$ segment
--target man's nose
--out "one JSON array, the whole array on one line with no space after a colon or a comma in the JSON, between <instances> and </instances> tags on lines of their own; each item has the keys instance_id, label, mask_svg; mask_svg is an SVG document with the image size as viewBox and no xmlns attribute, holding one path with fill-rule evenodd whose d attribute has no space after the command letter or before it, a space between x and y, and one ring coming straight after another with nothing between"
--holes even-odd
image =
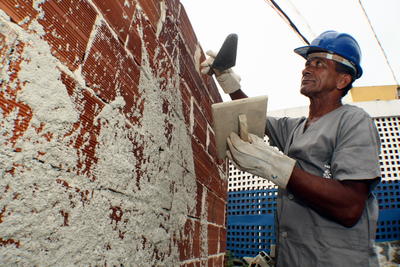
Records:
<instances>
[{"instance_id":1,"label":"man's nose","mask_svg":"<svg viewBox=\"0 0 400 267\"><path fill-rule=\"evenodd\" d=\"M311 74L311 70L309 66L307 66L303 69L302 74L304 76Z\"/></svg>"}]
</instances>

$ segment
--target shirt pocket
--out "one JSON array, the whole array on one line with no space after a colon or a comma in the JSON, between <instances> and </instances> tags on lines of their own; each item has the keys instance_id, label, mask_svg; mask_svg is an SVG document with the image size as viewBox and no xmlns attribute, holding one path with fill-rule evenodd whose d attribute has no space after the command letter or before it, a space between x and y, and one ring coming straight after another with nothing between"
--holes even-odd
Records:
<instances>
[{"instance_id":1,"label":"shirt pocket","mask_svg":"<svg viewBox=\"0 0 400 267\"><path fill-rule=\"evenodd\" d=\"M342 248L347 249L363 251L368 251L368 238L365 238L363 234L360 230L342 227L324 226L323 227L319 226L319 234L318 232L320 242L326 247Z\"/></svg>"}]
</instances>

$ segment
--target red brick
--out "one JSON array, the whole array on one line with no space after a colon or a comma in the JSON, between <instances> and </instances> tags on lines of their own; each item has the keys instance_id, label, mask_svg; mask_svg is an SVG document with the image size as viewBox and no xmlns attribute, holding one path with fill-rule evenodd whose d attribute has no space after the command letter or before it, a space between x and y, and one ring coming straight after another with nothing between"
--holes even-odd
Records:
<instances>
[{"instance_id":1,"label":"red brick","mask_svg":"<svg viewBox=\"0 0 400 267\"><path fill-rule=\"evenodd\" d=\"M166 3L167 11L167 15L170 16L175 17L173 18L178 18L181 5L179 0L166 0L165 3Z\"/></svg>"},{"instance_id":2,"label":"red brick","mask_svg":"<svg viewBox=\"0 0 400 267\"><path fill-rule=\"evenodd\" d=\"M218 227L211 224L208 224L208 255L210 255L217 254L219 249L218 250L219 244L219 229Z\"/></svg>"},{"instance_id":3,"label":"red brick","mask_svg":"<svg viewBox=\"0 0 400 267\"><path fill-rule=\"evenodd\" d=\"M33 0L3 0L1 1L0 2L0 9L4 11L5 11L6 14L10 16L11 20L17 23L19 23L25 19L25 18L29 18L29 21L26 22L28 23L38 15L38 12L34 9L33 8Z\"/></svg>"},{"instance_id":4,"label":"red brick","mask_svg":"<svg viewBox=\"0 0 400 267\"><path fill-rule=\"evenodd\" d=\"M168 16L168 11L158 37L160 42L164 47L168 53L172 58L176 58L178 55L179 51L175 48L175 44L177 39L180 38L179 31L175 23L174 17L169 15Z\"/></svg>"},{"instance_id":5,"label":"red brick","mask_svg":"<svg viewBox=\"0 0 400 267\"><path fill-rule=\"evenodd\" d=\"M142 165L150 160L149 159L149 158L144 157L144 146L142 142L138 141L139 140L143 140L145 137L141 134L136 132L130 136L129 137L133 145L133 154L136 159L135 169L136 179L136 185L138 188L138 190L141 190L140 184L140 180L143 178L144 172L142 169Z\"/></svg>"},{"instance_id":6,"label":"red brick","mask_svg":"<svg viewBox=\"0 0 400 267\"><path fill-rule=\"evenodd\" d=\"M198 103L200 104L202 103L202 99L204 96L204 92L202 92L199 88L198 84L196 82L193 78L192 73L191 75L190 70L185 63L184 64L181 60L183 57L182 53L179 57L180 59L180 75L184 80L188 86L189 89L191 93Z\"/></svg>"},{"instance_id":7,"label":"red brick","mask_svg":"<svg viewBox=\"0 0 400 267\"><path fill-rule=\"evenodd\" d=\"M206 147L207 131L207 123L204 117L196 103L195 102L193 106L194 122L193 133L198 139L203 146Z\"/></svg>"},{"instance_id":8,"label":"red brick","mask_svg":"<svg viewBox=\"0 0 400 267\"><path fill-rule=\"evenodd\" d=\"M214 262L215 264L215 266L225 266L225 256L223 255L218 256L216 257Z\"/></svg>"},{"instance_id":9,"label":"red brick","mask_svg":"<svg viewBox=\"0 0 400 267\"><path fill-rule=\"evenodd\" d=\"M94 4L99 8L104 17L113 29L115 33L119 36L121 42L125 43L125 41L129 31L129 26L132 20L133 15L135 11L136 1L132 0L115 0L111 2L107 0L93 0Z\"/></svg>"},{"instance_id":10,"label":"red brick","mask_svg":"<svg viewBox=\"0 0 400 267\"><path fill-rule=\"evenodd\" d=\"M222 167L223 174L224 173L226 174L227 172L229 163L227 159L226 161L222 161L224 162L219 165L219 167Z\"/></svg>"},{"instance_id":11,"label":"red brick","mask_svg":"<svg viewBox=\"0 0 400 267\"><path fill-rule=\"evenodd\" d=\"M203 97L202 106L202 113L203 113L206 120L209 125L213 125L213 120L211 108L211 105L215 103L211 102L213 100L209 97L210 96L206 94L204 98Z\"/></svg>"},{"instance_id":12,"label":"red brick","mask_svg":"<svg viewBox=\"0 0 400 267\"><path fill-rule=\"evenodd\" d=\"M192 93L198 103L202 104L202 100L207 93L202 80L198 72L194 62L193 56L188 50L186 46L185 41L179 38L177 41L177 45L180 51L179 58L180 74L183 79L187 82L188 86Z\"/></svg>"},{"instance_id":13,"label":"red brick","mask_svg":"<svg viewBox=\"0 0 400 267\"><path fill-rule=\"evenodd\" d=\"M196 182L197 185L196 190L196 205L192 211L189 211L189 215L192 217L199 219L200 219L202 210L202 202L203 194L204 190L206 190L202 184L197 181Z\"/></svg>"},{"instance_id":14,"label":"red brick","mask_svg":"<svg viewBox=\"0 0 400 267\"><path fill-rule=\"evenodd\" d=\"M196 220L194 222L194 233L192 243L193 241L192 253L193 251L193 257L196 258L200 258L201 254L202 243L201 234L201 225L200 221Z\"/></svg>"},{"instance_id":15,"label":"red brick","mask_svg":"<svg viewBox=\"0 0 400 267\"><path fill-rule=\"evenodd\" d=\"M204 152L203 148L197 141L192 138L192 146L195 169L196 177L199 182L206 186L208 186L209 183L211 178L210 177L210 172L209 168L212 167L203 160L207 160L208 155Z\"/></svg>"},{"instance_id":16,"label":"red brick","mask_svg":"<svg viewBox=\"0 0 400 267\"><path fill-rule=\"evenodd\" d=\"M218 256L210 257L208 260L208 267L221 267L225 266L224 264L225 262L224 255L222 255Z\"/></svg>"},{"instance_id":17,"label":"red brick","mask_svg":"<svg viewBox=\"0 0 400 267\"><path fill-rule=\"evenodd\" d=\"M91 167L97 162L96 149L98 143L97 139L100 131L100 127L95 120L96 116L100 113L105 104L99 100L99 99L87 90L77 87L75 82L71 77L62 72L61 79L65 85L70 96L75 104L75 108L79 114L79 120L74 126L74 131L80 130L72 146L79 151L80 156L77 163L77 174L85 175L93 180L97 179L92 172Z\"/></svg>"},{"instance_id":18,"label":"red brick","mask_svg":"<svg viewBox=\"0 0 400 267\"><path fill-rule=\"evenodd\" d=\"M80 65L85 53L88 41L97 15L95 11L86 1L78 0L74 0L70 1L46 1L42 4L38 6L42 8L45 15L43 19L39 19L38 21L43 27L46 33L44 37L52 47L52 51L56 57L57 57L68 65L70 69L74 70Z\"/></svg>"},{"instance_id":19,"label":"red brick","mask_svg":"<svg viewBox=\"0 0 400 267\"><path fill-rule=\"evenodd\" d=\"M226 251L227 232L226 228L225 227L221 227L219 232L220 234L219 238L220 244L219 254L220 253L225 253Z\"/></svg>"},{"instance_id":20,"label":"red brick","mask_svg":"<svg viewBox=\"0 0 400 267\"><path fill-rule=\"evenodd\" d=\"M18 91L22 90L23 86L22 82L19 79L17 74L20 69L20 65L22 61L21 56L24 50L25 44L21 42L10 42L8 35L17 35L11 29L6 28L7 33L4 35L0 33L0 65L5 66L3 71L9 75L9 79L0 80L0 84L2 89L0 93L0 107L3 117L7 117L12 112L16 112L17 116L14 122L14 126L12 132L4 132L3 136L8 140L6 141L15 144L18 138L24 135L25 131L28 129L30 121L32 117L32 111L30 107L17 99Z\"/></svg>"},{"instance_id":21,"label":"red brick","mask_svg":"<svg viewBox=\"0 0 400 267\"><path fill-rule=\"evenodd\" d=\"M135 12L134 18L132 23L129 29L128 36L128 41L126 45L127 48L133 55L137 64L141 66L142 54L142 39L139 34L138 29L139 25L141 27L142 20L142 16L139 12Z\"/></svg>"},{"instance_id":22,"label":"red brick","mask_svg":"<svg viewBox=\"0 0 400 267\"><path fill-rule=\"evenodd\" d=\"M223 102L222 98L220 94L217 86L212 78L212 76L206 75L202 75L202 78L206 88L212 100L210 101L213 103L218 103ZM202 59L201 62L203 61Z\"/></svg>"},{"instance_id":23,"label":"red brick","mask_svg":"<svg viewBox=\"0 0 400 267\"><path fill-rule=\"evenodd\" d=\"M218 168L216 164L204 150L204 148L197 141L192 138L192 147L194 158L195 165L195 169L197 180L208 188L212 191L216 193L216 195L222 198L226 197L227 187L227 183L226 179L222 179L219 175Z\"/></svg>"},{"instance_id":24,"label":"red brick","mask_svg":"<svg viewBox=\"0 0 400 267\"><path fill-rule=\"evenodd\" d=\"M140 18L139 22L143 30L143 39L142 41L145 46L146 50L149 55L150 64L153 68L154 70L154 57L156 52L159 48L159 44L153 28L149 21L148 21L143 15L138 17Z\"/></svg>"},{"instance_id":25,"label":"red brick","mask_svg":"<svg viewBox=\"0 0 400 267\"><path fill-rule=\"evenodd\" d=\"M218 267L214 265L214 259L215 258L211 257L209 258L208 259L207 266L210 267Z\"/></svg>"},{"instance_id":26,"label":"red brick","mask_svg":"<svg viewBox=\"0 0 400 267\"><path fill-rule=\"evenodd\" d=\"M80 64L85 52L87 43L96 17L96 13L86 1L79 0L65 1L46 1L39 5L45 15L44 18L40 18L37 10L33 9L33 3L31 0L25 1L20 0L16 1L5 0L0 2L0 9L3 9L15 21L20 23L23 19L30 18L21 26L27 29L32 19L38 18L38 22L42 25L45 32L44 38L52 48L52 53L66 64L71 70L75 70Z\"/></svg>"},{"instance_id":27,"label":"red brick","mask_svg":"<svg viewBox=\"0 0 400 267\"><path fill-rule=\"evenodd\" d=\"M227 196L227 183L226 179L221 178L221 177L214 173L211 174L209 182L208 187L211 191L212 191L219 197L225 199Z\"/></svg>"},{"instance_id":28,"label":"red brick","mask_svg":"<svg viewBox=\"0 0 400 267\"><path fill-rule=\"evenodd\" d=\"M213 132L212 132L210 128L208 128L207 131L209 142L207 147L207 151L211 157L212 157L215 162L217 162L217 154L216 147L215 136Z\"/></svg>"},{"instance_id":29,"label":"red brick","mask_svg":"<svg viewBox=\"0 0 400 267\"><path fill-rule=\"evenodd\" d=\"M194 55L198 45L198 41L195 33L192 26L189 18L183 5L181 5L181 9L180 11L178 24L179 30L182 34L185 41L189 49L192 56Z\"/></svg>"},{"instance_id":30,"label":"red brick","mask_svg":"<svg viewBox=\"0 0 400 267\"><path fill-rule=\"evenodd\" d=\"M153 73L158 79L159 85L161 91L165 91L172 88L169 86L171 82L171 77L177 76L176 75L176 71L177 71L174 63L168 55L161 45L160 45L156 55L155 55L154 59L154 63L151 65ZM175 88L171 89L175 91Z\"/></svg>"},{"instance_id":31,"label":"red brick","mask_svg":"<svg viewBox=\"0 0 400 267\"><path fill-rule=\"evenodd\" d=\"M225 213L226 201L216 196L213 192L209 191L208 191L206 200L206 204L208 212L207 220L210 222L220 225L225 225Z\"/></svg>"},{"instance_id":32,"label":"red brick","mask_svg":"<svg viewBox=\"0 0 400 267\"><path fill-rule=\"evenodd\" d=\"M202 74L197 71L193 60L195 52L187 52L187 44L179 38L178 40L178 44L180 48L182 58L180 58L180 62L181 66L192 65L190 69L183 69L181 76L189 79L189 83L193 85L189 88L194 88L198 90L201 90L196 88L201 88L203 94L202 97L207 98L207 102L201 107L207 107L211 109L211 105L206 103L212 103L210 104L222 102L222 99L217 86L214 81L213 77L206 74ZM199 62L205 61L206 57L203 52L200 57ZM190 74L185 73L190 71Z\"/></svg>"},{"instance_id":33,"label":"red brick","mask_svg":"<svg viewBox=\"0 0 400 267\"><path fill-rule=\"evenodd\" d=\"M17 110L17 116L14 121L14 125L12 133L3 133L3 136L7 137L8 141L14 144L20 137L24 135L25 131L28 129L30 121L32 117L32 112L31 108L22 102L18 102L10 99L6 99L3 94L0 94L0 110L2 110L3 116L6 117L10 113L15 110Z\"/></svg>"},{"instance_id":34,"label":"red brick","mask_svg":"<svg viewBox=\"0 0 400 267\"><path fill-rule=\"evenodd\" d=\"M200 77L202 81L202 84L205 89L206 101L207 101L203 107L207 107L211 109L211 104L223 102L217 86L212 76L205 74L201 74L200 72ZM206 56L202 50L199 61L200 63L206 60ZM207 106L207 102L209 103Z\"/></svg>"},{"instance_id":35,"label":"red brick","mask_svg":"<svg viewBox=\"0 0 400 267\"><path fill-rule=\"evenodd\" d=\"M187 84L185 83L184 79L180 79L180 88L181 92L182 100L186 105L190 106L191 104L191 98L192 96Z\"/></svg>"},{"instance_id":36,"label":"red brick","mask_svg":"<svg viewBox=\"0 0 400 267\"><path fill-rule=\"evenodd\" d=\"M205 74L201 74L201 77L204 85L208 93L210 100L208 100L212 103L217 103L222 102L222 99L215 81L212 76ZM206 55L202 52L200 57L199 62L203 62L206 58Z\"/></svg>"},{"instance_id":37,"label":"red brick","mask_svg":"<svg viewBox=\"0 0 400 267\"><path fill-rule=\"evenodd\" d=\"M134 124L138 123L143 114L144 106L144 101L139 101L141 98L138 87L140 75L140 71L134 60L126 55L125 51L121 50L125 56L121 57L121 60L118 67L118 75L116 75L121 96L125 99L125 105L123 110L127 118Z\"/></svg>"},{"instance_id":38,"label":"red brick","mask_svg":"<svg viewBox=\"0 0 400 267\"><path fill-rule=\"evenodd\" d=\"M195 261L192 260L190 263L185 263L180 265L180 267L202 267L206 266L206 262L207 261L198 259Z\"/></svg>"},{"instance_id":39,"label":"red brick","mask_svg":"<svg viewBox=\"0 0 400 267\"><path fill-rule=\"evenodd\" d=\"M157 24L159 20L160 16L160 11L161 13L160 6L160 0L138 0L139 3L147 17L148 17L154 31L155 30L157 29Z\"/></svg>"},{"instance_id":40,"label":"red brick","mask_svg":"<svg viewBox=\"0 0 400 267\"><path fill-rule=\"evenodd\" d=\"M178 241L179 259L182 261L193 259L200 258L201 252L201 226L199 220L195 219L188 218L186 222L182 233Z\"/></svg>"},{"instance_id":41,"label":"red brick","mask_svg":"<svg viewBox=\"0 0 400 267\"><path fill-rule=\"evenodd\" d=\"M115 74L117 70L117 62L116 53L118 42L116 45L113 41L113 38L108 28L105 24L102 24L97 33L91 49L82 69L82 73L88 86L92 88L101 99L106 103L110 103L115 99L116 93L116 85Z\"/></svg>"},{"instance_id":42,"label":"red brick","mask_svg":"<svg viewBox=\"0 0 400 267\"><path fill-rule=\"evenodd\" d=\"M3 68L4 65L4 71L9 75L8 79L1 79L0 84L2 89L1 93L9 99L16 100L18 91L21 90L21 82L18 78L18 73L21 68L20 65L23 59L22 56L26 44L17 40L11 40L18 35L15 31L5 25L4 34L0 33L0 63ZM10 86L15 82L16 86Z\"/></svg>"},{"instance_id":43,"label":"red brick","mask_svg":"<svg viewBox=\"0 0 400 267\"><path fill-rule=\"evenodd\" d=\"M188 89L186 84L183 79L180 79L180 88L182 103L182 110L186 125L189 127L190 123L191 103L191 95Z\"/></svg>"},{"instance_id":44,"label":"red brick","mask_svg":"<svg viewBox=\"0 0 400 267\"><path fill-rule=\"evenodd\" d=\"M179 57L180 74L187 84L191 92L197 103L201 106L203 111L207 106L208 110L206 111L207 119L211 125L211 121L212 123L211 114L211 105L212 103L208 91L203 82L202 77L198 71L195 65L192 55L188 53L185 44L181 41L179 41L178 44L180 52Z\"/></svg>"},{"instance_id":45,"label":"red brick","mask_svg":"<svg viewBox=\"0 0 400 267\"><path fill-rule=\"evenodd\" d=\"M191 244L191 240L189 240L193 237L194 231L194 227L193 222L191 219L187 219L183 230L183 234L178 242L179 258L182 261L190 259L192 256L192 249L190 245Z\"/></svg>"},{"instance_id":46,"label":"red brick","mask_svg":"<svg viewBox=\"0 0 400 267\"><path fill-rule=\"evenodd\" d=\"M117 89L121 89L121 94L127 102L126 111L127 112L141 103L133 103L138 96L138 85L140 74L139 69L133 59L129 57L121 44L116 40L114 38L106 25L102 24L97 33L89 54L82 69L82 73L84 76L88 86L90 86L104 102L109 103L115 99L117 91Z\"/></svg>"}]
</instances>

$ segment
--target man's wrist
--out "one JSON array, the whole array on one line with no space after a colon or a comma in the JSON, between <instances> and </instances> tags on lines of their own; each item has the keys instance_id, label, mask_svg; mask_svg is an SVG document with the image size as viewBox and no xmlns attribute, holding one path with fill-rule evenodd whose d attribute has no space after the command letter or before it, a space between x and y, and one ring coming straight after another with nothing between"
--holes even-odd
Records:
<instances>
[{"instance_id":1,"label":"man's wrist","mask_svg":"<svg viewBox=\"0 0 400 267\"><path fill-rule=\"evenodd\" d=\"M229 94L232 100L247 98L248 96L240 89L239 89L234 92Z\"/></svg>"}]
</instances>

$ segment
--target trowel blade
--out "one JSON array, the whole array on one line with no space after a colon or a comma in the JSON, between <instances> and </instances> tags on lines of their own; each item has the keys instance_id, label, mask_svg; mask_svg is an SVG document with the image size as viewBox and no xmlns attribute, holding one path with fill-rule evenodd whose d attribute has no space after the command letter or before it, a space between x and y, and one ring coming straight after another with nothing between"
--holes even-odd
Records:
<instances>
[{"instance_id":1,"label":"trowel blade","mask_svg":"<svg viewBox=\"0 0 400 267\"><path fill-rule=\"evenodd\" d=\"M217 55L211 67L216 70L221 71L223 71L232 67L235 66L236 60L237 49L238 39L238 35L233 33L234 34L229 34L226 38Z\"/></svg>"}]
</instances>

